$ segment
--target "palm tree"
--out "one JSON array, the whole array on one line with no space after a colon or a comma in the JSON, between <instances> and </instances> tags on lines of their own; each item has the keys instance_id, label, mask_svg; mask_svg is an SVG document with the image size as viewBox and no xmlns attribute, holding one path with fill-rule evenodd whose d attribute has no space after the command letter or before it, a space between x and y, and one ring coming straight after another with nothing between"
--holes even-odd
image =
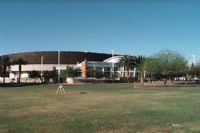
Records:
<instances>
[{"instance_id":1,"label":"palm tree","mask_svg":"<svg viewBox=\"0 0 200 133\"><path fill-rule=\"evenodd\" d=\"M143 83L144 81L144 67L145 57L141 55L142 56L138 56L136 60L137 71L138 70L140 74L140 82Z\"/></svg>"},{"instance_id":2,"label":"palm tree","mask_svg":"<svg viewBox=\"0 0 200 133\"><path fill-rule=\"evenodd\" d=\"M132 56L128 55L124 55L122 59L123 65L124 65L125 77L126 77L128 82L129 82L129 70L130 68L134 68L136 65L136 58Z\"/></svg>"},{"instance_id":3,"label":"palm tree","mask_svg":"<svg viewBox=\"0 0 200 133\"><path fill-rule=\"evenodd\" d=\"M13 64L18 64L19 65L18 70L19 72L18 83L20 83L21 79L22 65L28 64L27 63L27 61L23 60L25 59L19 58L13 62L15 63Z\"/></svg>"},{"instance_id":4,"label":"palm tree","mask_svg":"<svg viewBox=\"0 0 200 133\"><path fill-rule=\"evenodd\" d=\"M129 74L129 70L130 56L128 55L124 55L122 59L123 65L124 65L125 77L127 77L128 80Z\"/></svg>"},{"instance_id":5,"label":"palm tree","mask_svg":"<svg viewBox=\"0 0 200 133\"><path fill-rule=\"evenodd\" d=\"M7 56L1 56L0 59L0 64L3 68L2 76L3 78L3 83L5 83L5 77L6 77L11 65L12 65L12 62L11 62L9 57Z\"/></svg>"}]
</instances>

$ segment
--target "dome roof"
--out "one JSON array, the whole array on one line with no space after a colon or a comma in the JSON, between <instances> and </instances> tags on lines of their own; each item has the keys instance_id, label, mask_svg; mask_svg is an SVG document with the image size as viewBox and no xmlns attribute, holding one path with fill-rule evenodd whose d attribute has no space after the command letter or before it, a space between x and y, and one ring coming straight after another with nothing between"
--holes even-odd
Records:
<instances>
[{"instance_id":1,"label":"dome roof","mask_svg":"<svg viewBox=\"0 0 200 133\"><path fill-rule=\"evenodd\" d=\"M40 64L41 62L41 57L43 57L43 63L46 64L57 64L58 62L58 51L43 51L39 52L27 52L21 53L9 54L5 56L9 56L11 60L15 60L19 58L21 58L26 61L29 63L27 64ZM101 53L85 52L81 52L65 51L60 51L60 63L63 64L77 64L77 62L81 62L86 59L86 60L91 61L102 61L106 59L111 57L113 55L109 54Z\"/></svg>"}]
</instances>

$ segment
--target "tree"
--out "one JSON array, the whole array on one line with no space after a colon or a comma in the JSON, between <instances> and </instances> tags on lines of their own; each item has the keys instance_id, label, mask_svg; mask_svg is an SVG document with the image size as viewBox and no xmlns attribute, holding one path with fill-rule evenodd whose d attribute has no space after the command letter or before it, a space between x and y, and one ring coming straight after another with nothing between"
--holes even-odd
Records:
<instances>
[{"instance_id":1,"label":"tree","mask_svg":"<svg viewBox=\"0 0 200 133\"><path fill-rule=\"evenodd\" d=\"M12 63L9 57L7 56L1 56L0 59L0 63L3 67L2 78L3 76L3 83L5 83L5 77L7 77L9 73L10 69L10 65L11 67Z\"/></svg>"},{"instance_id":2,"label":"tree","mask_svg":"<svg viewBox=\"0 0 200 133\"><path fill-rule=\"evenodd\" d=\"M145 61L145 57L141 55L142 56L138 56L136 60L136 65L137 69L140 74L139 78L140 76L140 82L143 83L144 81L144 73L145 69L144 65Z\"/></svg>"},{"instance_id":3,"label":"tree","mask_svg":"<svg viewBox=\"0 0 200 133\"><path fill-rule=\"evenodd\" d=\"M94 68L90 67L88 67L86 75L88 76L86 77L95 77L96 73Z\"/></svg>"},{"instance_id":4,"label":"tree","mask_svg":"<svg viewBox=\"0 0 200 133\"><path fill-rule=\"evenodd\" d=\"M188 74L193 78L191 79L195 79L195 77L198 77L199 79L200 75L200 64L196 64L195 66L192 62L192 64L188 72Z\"/></svg>"},{"instance_id":5,"label":"tree","mask_svg":"<svg viewBox=\"0 0 200 133\"><path fill-rule=\"evenodd\" d=\"M95 70L95 77L98 78L103 78L104 76L103 72L100 70Z\"/></svg>"},{"instance_id":6,"label":"tree","mask_svg":"<svg viewBox=\"0 0 200 133\"><path fill-rule=\"evenodd\" d=\"M35 79L40 77L40 73L38 71L32 70L34 71L29 72L29 77L34 79L35 81Z\"/></svg>"},{"instance_id":7,"label":"tree","mask_svg":"<svg viewBox=\"0 0 200 133\"><path fill-rule=\"evenodd\" d=\"M29 77L32 78L39 78L40 77L40 73L38 71L32 70L34 71L29 72Z\"/></svg>"},{"instance_id":8,"label":"tree","mask_svg":"<svg viewBox=\"0 0 200 133\"><path fill-rule=\"evenodd\" d=\"M123 67L124 65L125 77L126 77L128 82L129 82L129 69L132 68L136 67L136 58L132 56L128 55L124 55L122 59Z\"/></svg>"},{"instance_id":9,"label":"tree","mask_svg":"<svg viewBox=\"0 0 200 133\"><path fill-rule=\"evenodd\" d=\"M47 80L47 82L51 79L53 79L53 82L57 82L58 80L58 74L56 70L52 70L54 71L45 71L44 74L44 78L46 82Z\"/></svg>"},{"instance_id":10,"label":"tree","mask_svg":"<svg viewBox=\"0 0 200 133\"><path fill-rule=\"evenodd\" d=\"M77 76L77 72L78 74L77 69L71 68L73 67L69 67L65 70L61 70L61 76L60 74L61 78L72 77L73 77Z\"/></svg>"},{"instance_id":11,"label":"tree","mask_svg":"<svg viewBox=\"0 0 200 133\"><path fill-rule=\"evenodd\" d=\"M167 79L171 78L172 79L178 75L184 73L186 73L187 67L187 60L179 53L175 51L169 50L163 50L151 56L145 60L144 69L149 73L147 74L153 75L162 79L164 79L164 84L166 84Z\"/></svg>"},{"instance_id":12,"label":"tree","mask_svg":"<svg viewBox=\"0 0 200 133\"><path fill-rule=\"evenodd\" d=\"M22 66L23 65L27 64L27 61L23 60L25 59L19 58L18 59L13 61L13 63L18 65L18 71L19 73L18 82L19 84L21 80Z\"/></svg>"},{"instance_id":13,"label":"tree","mask_svg":"<svg viewBox=\"0 0 200 133\"><path fill-rule=\"evenodd\" d=\"M76 68L78 69L74 69L73 67L67 67L67 69L63 70L61 70L61 72L60 76L62 81L65 80L68 82L73 82L74 81L74 77L77 77L80 73L80 69ZM71 81L68 81L69 80Z\"/></svg>"},{"instance_id":14,"label":"tree","mask_svg":"<svg viewBox=\"0 0 200 133\"><path fill-rule=\"evenodd\" d=\"M104 77L104 72L103 74L102 70L94 69L93 67L89 67L87 71L87 77L91 77L100 78Z\"/></svg>"}]
</instances>

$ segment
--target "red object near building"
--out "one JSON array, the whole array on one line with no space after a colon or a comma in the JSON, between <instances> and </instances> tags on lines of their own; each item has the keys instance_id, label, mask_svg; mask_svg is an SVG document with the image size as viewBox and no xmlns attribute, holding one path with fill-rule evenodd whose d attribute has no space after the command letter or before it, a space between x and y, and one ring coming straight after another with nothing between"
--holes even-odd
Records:
<instances>
[{"instance_id":1,"label":"red object near building","mask_svg":"<svg viewBox=\"0 0 200 133\"><path fill-rule=\"evenodd\" d=\"M81 65L81 75L82 77L86 77L87 67L87 61L86 60L82 62Z\"/></svg>"}]
</instances>

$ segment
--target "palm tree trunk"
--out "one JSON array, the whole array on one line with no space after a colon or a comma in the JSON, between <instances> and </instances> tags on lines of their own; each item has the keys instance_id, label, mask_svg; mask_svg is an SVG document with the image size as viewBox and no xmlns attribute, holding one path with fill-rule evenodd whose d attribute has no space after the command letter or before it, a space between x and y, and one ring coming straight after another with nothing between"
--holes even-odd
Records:
<instances>
[{"instance_id":1,"label":"palm tree trunk","mask_svg":"<svg viewBox=\"0 0 200 133\"><path fill-rule=\"evenodd\" d=\"M5 84L5 80L6 72L6 66L4 64L3 69L3 84Z\"/></svg>"},{"instance_id":2,"label":"palm tree trunk","mask_svg":"<svg viewBox=\"0 0 200 133\"><path fill-rule=\"evenodd\" d=\"M140 82L143 83L144 83L144 74L142 70L140 73Z\"/></svg>"},{"instance_id":3,"label":"palm tree trunk","mask_svg":"<svg viewBox=\"0 0 200 133\"><path fill-rule=\"evenodd\" d=\"M167 79L164 79L164 85L165 87L167 83Z\"/></svg>"},{"instance_id":4,"label":"palm tree trunk","mask_svg":"<svg viewBox=\"0 0 200 133\"><path fill-rule=\"evenodd\" d=\"M18 83L22 82L21 81L21 65L19 65L19 76Z\"/></svg>"},{"instance_id":5,"label":"palm tree trunk","mask_svg":"<svg viewBox=\"0 0 200 133\"><path fill-rule=\"evenodd\" d=\"M125 77L126 77L128 84L129 82L129 72L127 71L129 71L127 66L124 66L125 73Z\"/></svg>"},{"instance_id":6,"label":"palm tree trunk","mask_svg":"<svg viewBox=\"0 0 200 133\"><path fill-rule=\"evenodd\" d=\"M129 78L129 69L127 67L127 79L128 83L130 83Z\"/></svg>"},{"instance_id":7,"label":"palm tree trunk","mask_svg":"<svg viewBox=\"0 0 200 133\"><path fill-rule=\"evenodd\" d=\"M5 76L3 76L3 84L5 84Z\"/></svg>"}]
</instances>

